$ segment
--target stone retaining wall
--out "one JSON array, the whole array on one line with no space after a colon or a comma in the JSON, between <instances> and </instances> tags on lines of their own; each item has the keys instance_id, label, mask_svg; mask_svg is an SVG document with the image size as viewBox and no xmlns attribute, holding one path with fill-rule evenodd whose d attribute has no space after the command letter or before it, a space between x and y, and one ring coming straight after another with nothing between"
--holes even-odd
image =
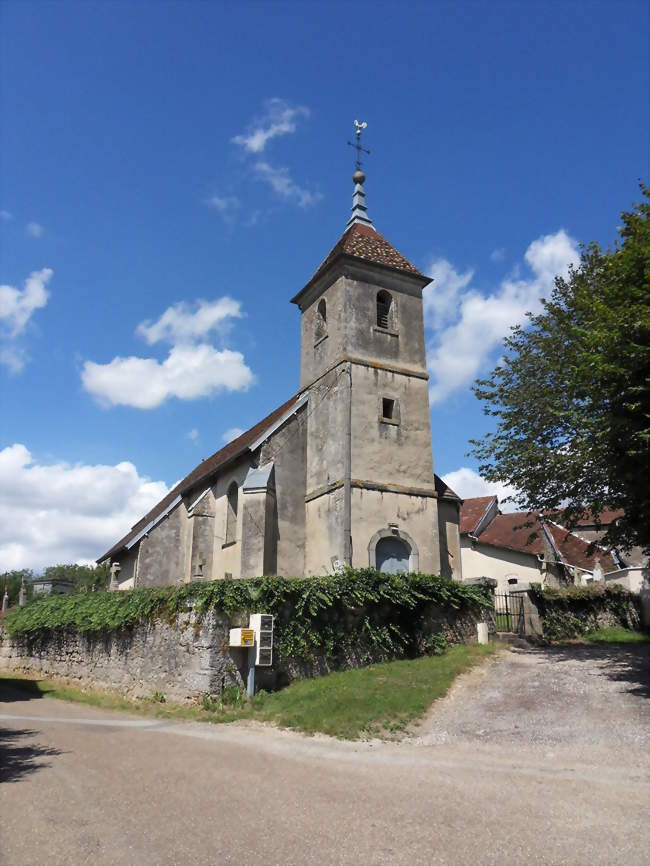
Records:
<instances>
[{"instance_id":1,"label":"stone retaining wall","mask_svg":"<svg viewBox=\"0 0 650 866\"><path fill-rule=\"evenodd\" d=\"M113 690L135 697L146 697L157 691L173 701L195 700L204 694L217 695L223 687L231 685L245 687L247 650L229 649L228 642L230 624L225 615L212 611L200 619L192 612L179 614L172 624L161 620L142 624L127 630L100 635L82 635L75 633L54 633L42 638L10 637L0 629L0 669L23 671L73 679L84 685ZM310 662L291 658L269 669L256 668L257 688L276 688L296 679L321 675L339 669L360 667L368 663L368 650L360 645L342 658L332 659L321 655ZM448 643L476 642L476 623L483 617L480 611L441 609L432 605L427 611L422 629L415 636L414 654L425 654L429 639L435 634L443 634ZM355 611L355 620L364 612ZM247 624L247 617L242 617L242 624Z\"/></svg>"}]
</instances>

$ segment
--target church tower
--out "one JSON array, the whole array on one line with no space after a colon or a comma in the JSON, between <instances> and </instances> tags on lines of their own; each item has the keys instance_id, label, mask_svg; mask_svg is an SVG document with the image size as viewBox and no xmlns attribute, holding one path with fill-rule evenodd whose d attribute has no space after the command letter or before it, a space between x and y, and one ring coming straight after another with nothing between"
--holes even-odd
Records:
<instances>
[{"instance_id":1,"label":"church tower","mask_svg":"<svg viewBox=\"0 0 650 866\"><path fill-rule=\"evenodd\" d=\"M345 232L305 287L292 300L301 310L301 391L308 393L305 518L305 574L323 574L341 562L357 568L371 566L386 571L440 572L437 495L434 483L424 331L422 290L430 281L376 230L365 207L364 176L358 159L354 182L353 207ZM358 153L361 127L357 125Z\"/></svg>"}]
</instances>

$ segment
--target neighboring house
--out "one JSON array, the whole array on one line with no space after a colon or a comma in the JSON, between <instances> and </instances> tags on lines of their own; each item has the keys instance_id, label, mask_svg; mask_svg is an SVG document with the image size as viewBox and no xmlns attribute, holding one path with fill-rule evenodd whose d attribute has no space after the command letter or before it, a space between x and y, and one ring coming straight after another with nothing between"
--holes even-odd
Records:
<instances>
[{"instance_id":1,"label":"neighboring house","mask_svg":"<svg viewBox=\"0 0 650 866\"><path fill-rule=\"evenodd\" d=\"M301 362L299 391L260 422L195 468L98 561L119 562L121 579L138 586L264 575L317 575L348 565L391 572L412 570L460 576L460 545L458 527L460 500L433 472L422 292L429 280L376 231L366 211L363 172L356 170L352 214L343 235L309 281L292 299L301 312Z\"/></svg>"},{"instance_id":2,"label":"neighboring house","mask_svg":"<svg viewBox=\"0 0 650 866\"><path fill-rule=\"evenodd\" d=\"M500 513L497 496L467 498L460 507L460 526L463 580L487 576L497 580L499 590L519 584L536 582L549 585L565 583L585 584L606 579L620 570L620 563L614 554L602 548L590 551L590 542L559 524L534 514L524 512Z\"/></svg>"}]
</instances>

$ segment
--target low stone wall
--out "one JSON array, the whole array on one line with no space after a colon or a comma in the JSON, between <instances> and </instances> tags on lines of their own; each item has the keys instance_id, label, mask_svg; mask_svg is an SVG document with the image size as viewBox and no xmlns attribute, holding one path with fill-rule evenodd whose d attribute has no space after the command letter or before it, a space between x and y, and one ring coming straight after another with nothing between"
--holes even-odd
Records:
<instances>
[{"instance_id":1,"label":"low stone wall","mask_svg":"<svg viewBox=\"0 0 650 866\"><path fill-rule=\"evenodd\" d=\"M55 632L40 638L10 637L0 629L0 669L37 673L77 680L80 684L117 691L135 697L146 697L157 691L173 701L195 700L204 694L217 695L223 687L234 685L245 688L247 650L229 649L228 642L230 622L223 614L212 611L200 618L192 611L178 615L172 624L160 619L124 630L101 635ZM272 669L256 668L257 688L278 688L296 679L321 675L337 670L364 666L373 660L368 648L360 646L335 659L320 655L309 661L294 659L276 660ZM431 605L427 610L411 651L413 655L422 655L434 649L436 634L448 643L476 642L477 623L484 618L480 610L444 609ZM354 620L362 615L362 611L354 611Z\"/></svg>"},{"instance_id":2,"label":"low stone wall","mask_svg":"<svg viewBox=\"0 0 650 866\"><path fill-rule=\"evenodd\" d=\"M611 626L621 626L634 630L642 628L642 609L640 596L616 585L597 584L586 587L574 587L542 590L532 586L526 593L524 608L527 622L527 634L537 634L548 640L562 640L580 637L590 631Z\"/></svg>"},{"instance_id":3,"label":"low stone wall","mask_svg":"<svg viewBox=\"0 0 650 866\"><path fill-rule=\"evenodd\" d=\"M10 637L0 632L0 668L39 673L74 679L99 688L116 690L134 697L150 696L155 690L171 700L183 701L206 693L217 694L224 685L243 684L235 651L231 654L227 646L227 620L211 612L199 622L193 612L178 615L173 625L161 620L139 625L131 629L102 635L82 635L75 633L55 633L43 638Z\"/></svg>"}]
</instances>

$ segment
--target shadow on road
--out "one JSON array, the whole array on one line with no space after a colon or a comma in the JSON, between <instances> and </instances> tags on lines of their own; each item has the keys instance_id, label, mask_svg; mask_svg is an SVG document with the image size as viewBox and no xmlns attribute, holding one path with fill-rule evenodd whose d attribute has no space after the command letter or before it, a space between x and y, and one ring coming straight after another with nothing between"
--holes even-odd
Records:
<instances>
[{"instance_id":1,"label":"shadow on road","mask_svg":"<svg viewBox=\"0 0 650 866\"><path fill-rule=\"evenodd\" d=\"M603 645L565 645L541 648L537 651L561 661L574 661L592 664L596 662L601 664L599 674L613 681L631 684L628 693L650 700L650 643L634 644L612 644Z\"/></svg>"},{"instance_id":2,"label":"shadow on road","mask_svg":"<svg viewBox=\"0 0 650 866\"><path fill-rule=\"evenodd\" d=\"M19 678L3 678L0 678L0 703L6 702L23 701L33 699L44 697L38 687L38 681L34 680Z\"/></svg>"},{"instance_id":3,"label":"shadow on road","mask_svg":"<svg viewBox=\"0 0 650 866\"><path fill-rule=\"evenodd\" d=\"M36 736L38 732L27 729L10 729L0 728L0 783L20 781L26 776L51 765L43 759L61 754L60 750L54 748L43 746L33 742L29 742L29 738Z\"/></svg>"}]
</instances>

